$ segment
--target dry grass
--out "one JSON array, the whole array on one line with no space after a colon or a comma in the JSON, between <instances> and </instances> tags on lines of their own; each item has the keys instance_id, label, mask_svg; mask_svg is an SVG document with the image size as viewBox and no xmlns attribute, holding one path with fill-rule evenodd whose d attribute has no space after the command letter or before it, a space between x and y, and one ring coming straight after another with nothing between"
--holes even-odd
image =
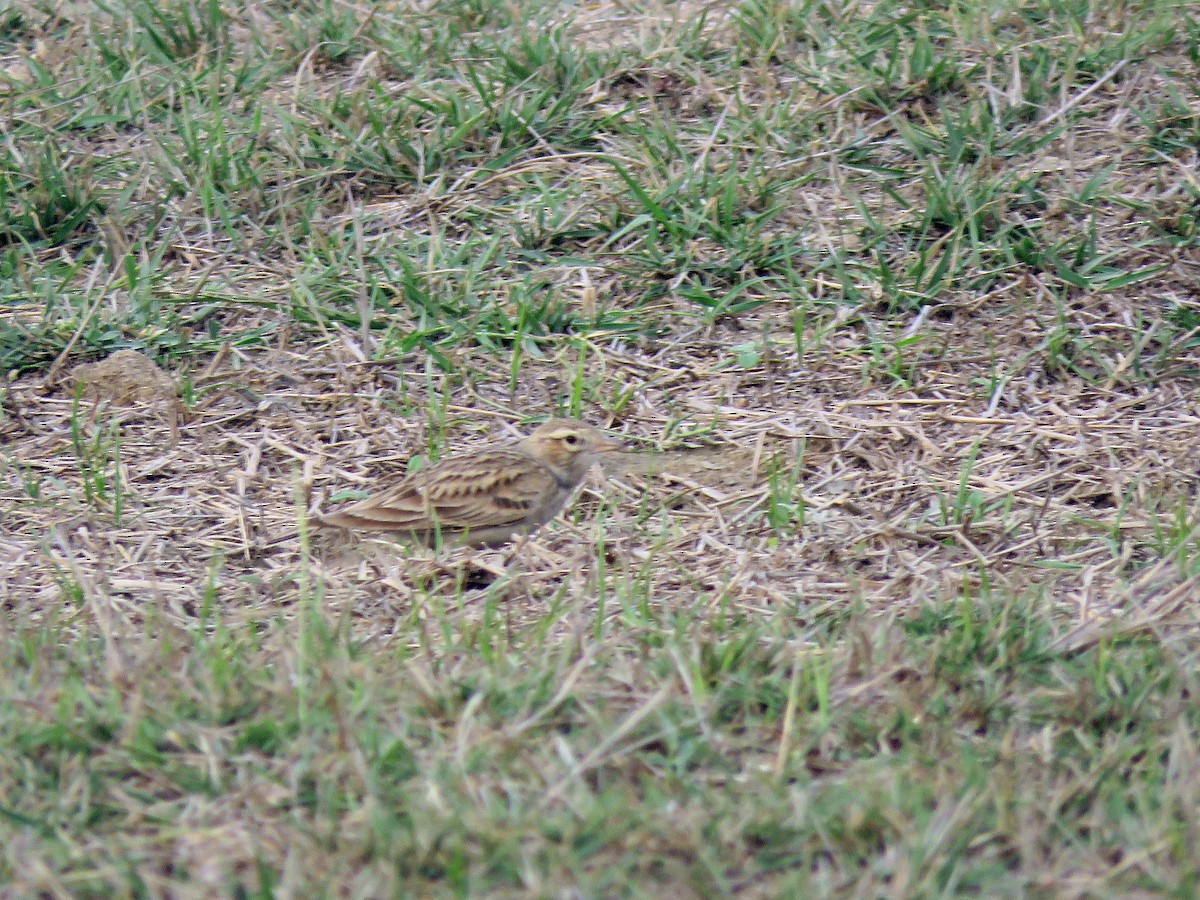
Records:
<instances>
[{"instance_id":1,"label":"dry grass","mask_svg":"<svg viewBox=\"0 0 1200 900\"><path fill-rule=\"evenodd\" d=\"M0 877L21 894L393 896L410 893L588 896L646 893L800 895L1146 896L1195 884L1197 494L1196 152L1198 23L1189 9L1166 2L1095 8L904 10L885 3L614 6L552 10L542 22L497 4L303 5L291 21L269 7L127 3L14 12L6 21L10 144L4 288L0 572L4 760L0 765ZM535 417L566 410L623 435L638 448L593 477L569 512L518 552L424 552L374 540L335 545L304 523L333 499L404 471L410 457L494 440ZM111 373L93 366L121 346L155 358L180 387L177 401L158 370ZM58 186L39 168L38 139L54 134ZM69 220L68 194L85 217L59 234L47 217Z\"/></svg>"},{"instance_id":2,"label":"dry grass","mask_svg":"<svg viewBox=\"0 0 1200 900\"><path fill-rule=\"evenodd\" d=\"M719 327L652 351L592 344L587 359L598 381L637 386L633 406L618 417L590 416L644 447L609 465L607 482L593 480L581 516L606 497L605 539L634 561L655 553L652 592L676 589L682 572L705 590L724 589L756 609L795 593L816 604L859 598L877 610L923 598L953 598L981 583L1022 591L1040 589L1082 619L1105 612L1133 573L1161 557L1171 516L1190 518L1191 482L1178 476L1200 469L1191 379L1168 379L1157 385L1105 385L1067 376L1046 387L1041 372L1005 382L990 398L983 388L990 371L1011 366L952 323L925 325L925 343L956 348L952 358L935 349L920 370L920 388L864 382L859 333L849 331L806 353L799 368L792 357L730 372L728 347L738 339ZM40 543L50 554L43 566L8 570L11 590L55 593L63 565L93 585L106 578L116 594L150 590L194 605L207 586L196 580L196 561L221 556L227 575L255 577L240 603L281 599L263 571L295 569L299 542L272 543L297 522L297 497L309 512L336 491L365 488L404 471L405 461L430 443L428 422L391 409L399 383L411 409L437 405L445 444L460 448L512 433L525 415L554 409L554 393L537 387L569 379L574 357L525 365L525 396L470 391L431 401L424 372L361 362L350 336L294 350L263 350L216 359L196 379L208 392L190 408L173 438L163 404L76 404L69 392L47 392L35 377L14 383L10 471L42 484L36 503L27 497L9 539L26 554ZM101 435L118 425L125 516L119 528L80 500L87 495L71 438L73 417ZM536 574L554 584L582 566L591 536L586 523L546 533L538 545L560 563ZM764 513L773 495L771 472L785 479L800 466L804 528L783 541ZM668 427L703 429L703 446L678 450L661 438ZM761 334L781 325L762 314L749 330Z\"/></svg>"}]
</instances>

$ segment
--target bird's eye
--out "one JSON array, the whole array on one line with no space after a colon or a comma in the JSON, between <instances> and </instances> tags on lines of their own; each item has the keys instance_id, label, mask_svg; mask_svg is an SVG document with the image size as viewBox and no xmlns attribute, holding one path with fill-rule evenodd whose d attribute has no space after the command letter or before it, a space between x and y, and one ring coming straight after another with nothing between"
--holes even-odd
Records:
<instances>
[{"instance_id":1,"label":"bird's eye","mask_svg":"<svg viewBox=\"0 0 1200 900\"><path fill-rule=\"evenodd\" d=\"M574 434L569 434L564 437L564 443L570 446L574 446L578 444L580 440L578 436Z\"/></svg>"}]
</instances>

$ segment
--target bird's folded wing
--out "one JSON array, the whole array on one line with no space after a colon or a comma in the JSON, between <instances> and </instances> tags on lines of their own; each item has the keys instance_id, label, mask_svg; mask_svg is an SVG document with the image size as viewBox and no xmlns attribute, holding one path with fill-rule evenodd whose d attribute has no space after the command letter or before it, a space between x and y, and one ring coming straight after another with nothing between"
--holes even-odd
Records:
<instances>
[{"instance_id":1,"label":"bird's folded wing","mask_svg":"<svg viewBox=\"0 0 1200 900\"><path fill-rule=\"evenodd\" d=\"M498 526L523 524L556 488L556 479L552 472L524 454L499 449L481 453L470 459L457 460L453 467L435 466L427 471L420 471L394 487L324 517L329 524L376 529L427 531L434 529L472 530Z\"/></svg>"}]
</instances>

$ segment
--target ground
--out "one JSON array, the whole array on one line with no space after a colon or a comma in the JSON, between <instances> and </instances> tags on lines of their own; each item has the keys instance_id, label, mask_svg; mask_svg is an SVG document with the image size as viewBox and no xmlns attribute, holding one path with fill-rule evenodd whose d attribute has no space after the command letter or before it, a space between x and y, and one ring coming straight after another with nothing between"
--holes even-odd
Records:
<instances>
[{"instance_id":1,"label":"ground","mask_svg":"<svg viewBox=\"0 0 1200 900\"><path fill-rule=\"evenodd\" d=\"M0 12L0 95L8 122L0 178L0 697L0 879L16 895L274 896L528 895L843 896L1190 896L1196 882L1198 544L1200 17L1185 2L794 2L591 4L293 2L33 3ZM595 471L565 514L518 548L422 550L373 536L328 535L310 517L430 459L513 437L552 414L580 416L630 447Z\"/></svg>"}]
</instances>

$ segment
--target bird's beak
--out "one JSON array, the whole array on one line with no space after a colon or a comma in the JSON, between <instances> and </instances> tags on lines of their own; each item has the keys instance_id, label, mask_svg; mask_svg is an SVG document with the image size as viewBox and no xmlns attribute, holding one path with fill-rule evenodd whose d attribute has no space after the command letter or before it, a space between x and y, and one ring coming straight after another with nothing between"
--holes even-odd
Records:
<instances>
[{"instance_id":1,"label":"bird's beak","mask_svg":"<svg viewBox=\"0 0 1200 900\"><path fill-rule=\"evenodd\" d=\"M626 445L621 441L612 438L602 437L594 446L593 451L598 453L609 452L619 452L627 449Z\"/></svg>"}]
</instances>

